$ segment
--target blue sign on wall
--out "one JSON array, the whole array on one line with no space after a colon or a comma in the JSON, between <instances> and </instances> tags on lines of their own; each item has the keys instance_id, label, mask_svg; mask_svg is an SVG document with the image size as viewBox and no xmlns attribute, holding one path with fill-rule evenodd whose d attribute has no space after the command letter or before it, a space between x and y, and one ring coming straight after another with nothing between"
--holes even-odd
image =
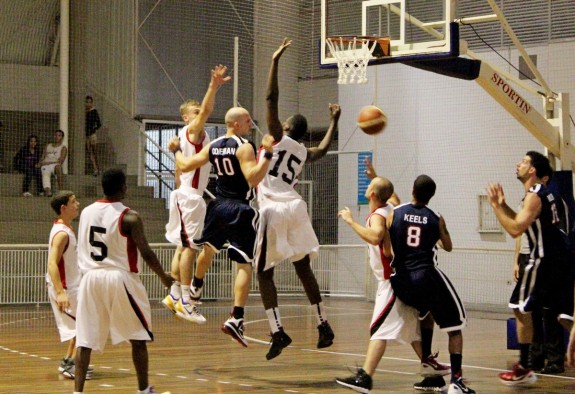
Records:
<instances>
[{"instance_id":1,"label":"blue sign on wall","mask_svg":"<svg viewBox=\"0 0 575 394\"><path fill-rule=\"evenodd\" d=\"M357 200L357 205L367 205L368 201L365 196L365 193L371 181L367 176L365 172L367 168L365 161L366 157L373 161L373 153L367 151L358 153L358 166L357 164L358 172L358 184L357 191L358 189Z\"/></svg>"}]
</instances>

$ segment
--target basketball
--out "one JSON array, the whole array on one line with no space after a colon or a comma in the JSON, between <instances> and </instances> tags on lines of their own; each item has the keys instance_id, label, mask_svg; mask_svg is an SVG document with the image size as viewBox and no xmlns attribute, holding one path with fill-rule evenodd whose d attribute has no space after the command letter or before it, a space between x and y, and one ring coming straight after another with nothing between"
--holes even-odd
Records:
<instances>
[{"instance_id":1,"label":"basketball","mask_svg":"<svg viewBox=\"0 0 575 394\"><path fill-rule=\"evenodd\" d=\"M363 132L369 135L373 135L383 131L386 125L387 121L387 117L383 110L382 110L376 106L370 105L362 108L359 113L357 121L357 125L360 127Z\"/></svg>"}]
</instances>

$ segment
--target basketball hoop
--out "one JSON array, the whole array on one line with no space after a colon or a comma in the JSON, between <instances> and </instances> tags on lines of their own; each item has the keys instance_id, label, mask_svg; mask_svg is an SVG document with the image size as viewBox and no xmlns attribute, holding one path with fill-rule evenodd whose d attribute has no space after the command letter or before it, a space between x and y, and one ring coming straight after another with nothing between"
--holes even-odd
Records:
<instances>
[{"instance_id":1,"label":"basketball hoop","mask_svg":"<svg viewBox=\"0 0 575 394\"><path fill-rule=\"evenodd\" d=\"M339 73L338 84L363 84L367 82L366 72L369 61L373 55L380 57L389 55L389 39L360 36L350 38L336 37L327 37L326 42L332 55L336 59Z\"/></svg>"}]
</instances>

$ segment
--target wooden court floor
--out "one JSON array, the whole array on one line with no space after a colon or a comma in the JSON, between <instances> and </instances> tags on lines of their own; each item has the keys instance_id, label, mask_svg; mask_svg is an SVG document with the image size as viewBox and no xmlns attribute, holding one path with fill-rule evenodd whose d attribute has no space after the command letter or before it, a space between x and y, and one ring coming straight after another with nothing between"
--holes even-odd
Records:
<instances>
[{"instance_id":1,"label":"wooden court floor","mask_svg":"<svg viewBox=\"0 0 575 394\"><path fill-rule=\"evenodd\" d=\"M267 322L260 299L250 298L246 314L246 334L250 339L248 348L243 348L220 331L219 327L227 317L229 302L205 302L200 308L209 321L201 326L177 320L157 303L153 304L153 330L156 340L149 345L150 359L150 381L159 392L184 393L346 393L350 392L335 383L335 377L352 374L348 369L363 364L368 338L368 327L373 304L364 301L328 298L323 300L336 335L335 345L323 350L316 349L317 334L315 318L305 299L286 298L281 300L283 326L294 341L279 357L270 361L265 360L269 339ZM47 306L2 306L0 310L0 393L73 393L73 381L63 378L56 370L65 350L65 346L59 342L51 311ZM521 389L505 387L498 382L497 373L511 367L517 356L517 351L506 350L506 315L471 312L469 324L464 333L464 375L470 386L480 393L562 393L575 392L575 370L556 376L539 375L537 385ZM94 378L86 383L85 393L136 393L136 379L128 343L117 346L108 344L103 354L93 354ZM419 365L410 347L391 344L380 364L374 380L374 393L413 393L412 385L421 379L417 374ZM439 361L449 362L446 334L436 330L433 348L440 350Z\"/></svg>"}]
</instances>

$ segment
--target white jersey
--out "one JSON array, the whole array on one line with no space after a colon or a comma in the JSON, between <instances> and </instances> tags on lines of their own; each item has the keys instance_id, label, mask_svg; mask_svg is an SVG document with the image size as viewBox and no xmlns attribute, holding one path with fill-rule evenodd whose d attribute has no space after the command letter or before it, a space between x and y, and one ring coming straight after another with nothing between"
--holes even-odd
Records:
<instances>
[{"instance_id":1,"label":"white jersey","mask_svg":"<svg viewBox=\"0 0 575 394\"><path fill-rule=\"evenodd\" d=\"M78 267L77 254L77 244L75 235L73 229L62 223L55 221L49 236L49 244L48 255L52 251L54 237L59 233L64 232L68 237L68 242L65 247L64 251L58 263L58 269L63 287L71 292L77 289L81 279L81 275ZM50 284L52 284L52 280L48 272L46 275L46 281Z\"/></svg>"},{"instance_id":2,"label":"white jersey","mask_svg":"<svg viewBox=\"0 0 575 394\"><path fill-rule=\"evenodd\" d=\"M258 186L258 196L259 200L268 199L276 201L289 201L295 199L301 199L301 197L294 188L297 183L297 178L301 172L307 158L307 150L305 146L299 143L290 137L284 135L280 141L273 146L273 156L270 163L268 172L262 181ZM263 149L259 152L259 159L261 160L265 152Z\"/></svg>"},{"instance_id":3,"label":"white jersey","mask_svg":"<svg viewBox=\"0 0 575 394\"><path fill-rule=\"evenodd\" d=\"M44 160L44 164L51 164L58 163L59 160L61 156L61 152L64 146L63 142L59 146L55 146L51 143L47 145L46 151L46 155Z\"/></svg>"},{"instance_id":4,"label":"white jersey","mask_svg":"<svg viewBox=\"0 0 575 394\"><path fill-rule=\"evenodd\" d=\"M369 259L371 268L375 277L379 281L389 280L392 272L391 263L391 259L385 256L384 256L382 243L376 245L368 244ZM379 215L387 219L394 206L388 202L387 205L376 209L369 215L366 221L366 227L371 229L371 219L373 215Z\"/></svg>"},{"instance_id":5,"label":"white jersey","mask_svg":"<svg viewBox=\"0 0 575 394\"><path fill-rule=\"evenodd\" d=\"M142 259L133 240L127 235L122 233L121 224L123 216L130 210L120 202L112 202L105 200L100 200L85 208L81 213L79 225L78 252L78 260L80 268L83 272L96 269L107 268L119 269L134 273L140 272L142 267Z\"/></svg>"},{"instance_id":6,"label":"white jersey","mask_svg":"<svg viewBox=\"0 0 575 394\"><path fill-rule=\"evenodd\" d=\"M208 184L211 167L211 163L208 163L194 170L182 173L180 176L181 185L195 189L197 189L200 195L202 195ZM192 143L189 139L187 130L188 126L186 126L180 130L178 135L182 152L185 157L191 157L201 151L205 146L210 144L210 139L207 133L204 132L204 136L201 142L197 144Z\"/></svg>"}]
</instances>

